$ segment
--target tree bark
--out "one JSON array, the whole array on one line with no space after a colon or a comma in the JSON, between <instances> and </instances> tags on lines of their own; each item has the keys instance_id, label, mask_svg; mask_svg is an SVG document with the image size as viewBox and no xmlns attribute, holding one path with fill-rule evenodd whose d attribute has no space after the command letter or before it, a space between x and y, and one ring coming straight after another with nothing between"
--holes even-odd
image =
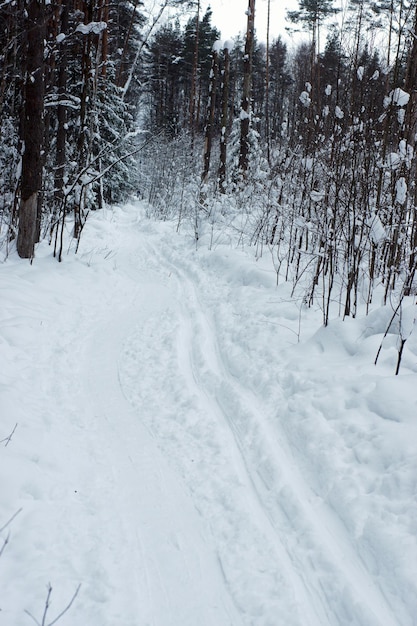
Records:
<instances>
[{"instance_id":1,"label":"tree bark","mask_svg":"<svg viewBox=\"0 0 417 626\"><path fill-rule=\"evenodd\" d=\"M22 162L21 191L17 244L17 250L20 258L33 258L36 239L36 229L38 206L38 199L42 186L42 151L44 123L43 113L44 103L44 0L29 0L26 4L27 18L26 22L27 44L26 54L27 65L24 100L24 116L22 132L23 151Z\"/></svg>"},{"instance_id":2,"label":"tree bark","mask_svg":"<svg viewBox=\"0 0 417 626\"><path fill-rule=\"evenodd\" d=\"M66 138L67 108L65 102L67 95L67 44L65 38L60 44L60 53L58 63L58 96L57 119L58 125L57 129L56 148L55 191L55 213L62 208L64 199L64 179L66 159ZM64 1L61 7L61 17L60 32L68 35L69 11L68 2Z\"/></svg>"},{"instance_id":3,"label":"tree bark","mask_svg":"<svg viewBox=\"0 0 417 626\"><path fill-rule=\"evenodd\" d=\"M221 121L220 150L219 181L219 186L221 193L226 193L226 173L227 151L227 136L228 114L228 101L230 77L230 56L228 48L224 47L224 67L222 73L222 104Z\"/></svg>"},{"instance_id":4,"label":"tree bark","mask_svg":"<svg viewBox=\"0 0 417 626\"><path fill-rule=\"evenodd\" d=\"M202 176L202 182L205 183L209 173L211 154L213 131L215 111L218 68L218 51L213 50L212 66L211 70L209 92L209 97L207 106L205 134L204 153L204 164Z\"/></svg>"},{"instance_id":5,"label":"tree bark","mask_svg":"<svg viewBox=\"0 0 417 626\"><path fill-rule=\"evenodd\" d=\"M197 76L198 68L199 46L200 6L200 0L197 1L197 7L195 36L195 41L192 72L191 83L190 108L189 107L190 119L191 143L192 150L194 146L195 124L196 95L197 91Z\"/></svg>"},{"instance_id":6,"label":"tree bark","mask_svg":"<svg viewBox=\"0 0 417 626\"><path fill-rule=\"evenodd\" d=\"M247 14L247 27L244 58L244 65L243 88L240 118L241 129L240 142L239 168L244 176L248 168L249 142L250 112L251 88L252 60L253 53L254 33L255 0L249 0Z\"/></svg>"}]
</instances>

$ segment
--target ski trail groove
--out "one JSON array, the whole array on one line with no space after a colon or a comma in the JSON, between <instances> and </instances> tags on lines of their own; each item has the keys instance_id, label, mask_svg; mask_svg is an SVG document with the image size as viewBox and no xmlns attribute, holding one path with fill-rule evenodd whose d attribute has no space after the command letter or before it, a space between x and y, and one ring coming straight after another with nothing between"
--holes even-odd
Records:
<instances>
[{"instance_id":1,"label":"ski trail groove","mask_svg":"<svg viewBox=\"0 0 417 626\"><path fill-rule=\"evenodd\" d=\"M343 624L354 614L354 624L388 626L397 626L397 622L383 595L368 573L353 547L342 523L330 509L317 503L317 496L304 479L287 447L270 426L266 416L268 411L262 400L241 384L228 368L219 348L215 329L212 322L204 312L194 281L185 269L180 269L180 260L170 261L152 246L152 252L175 279L178 296L182 308L179 347L188 346L188 354L180 354L180 363L188 379L193 381L194 393L202 394L218 417L226 421L233 435L247 480L267 521L268 533L279 552L299 604L314 606L316 624ZM345 596L336 607L333 599L339 595Z\"/></svg>"}]
</instances>

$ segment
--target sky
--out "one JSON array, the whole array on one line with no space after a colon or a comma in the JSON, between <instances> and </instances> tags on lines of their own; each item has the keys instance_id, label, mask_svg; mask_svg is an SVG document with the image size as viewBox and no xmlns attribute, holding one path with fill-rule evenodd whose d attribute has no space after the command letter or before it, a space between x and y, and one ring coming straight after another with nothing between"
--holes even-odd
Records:
<instances>
[{"instance_id":1,"label":"sky","mask_svg":"<svg viewBox=\"0 0 417 626\"><path fill-rule=\"evenodd\" d=\"M238 32L245 32L247 21L246 12L248 4L247 0L203 0L202 6L204 12L208 6L211 6L213 13L213 24L222 32L222 39L226 40L234 37ZM282 0L271 0L270 15L270 35L271 39L280 35L284 38L291 39L285 29L287 25L285 18L287 9L294 10L298 8L298 4L297 0L287 0L283 3ZM255 20L257 36L259 40L266 40L267 16L267 0L257 0L255 4Z\"/></svg>"}]
</instances>

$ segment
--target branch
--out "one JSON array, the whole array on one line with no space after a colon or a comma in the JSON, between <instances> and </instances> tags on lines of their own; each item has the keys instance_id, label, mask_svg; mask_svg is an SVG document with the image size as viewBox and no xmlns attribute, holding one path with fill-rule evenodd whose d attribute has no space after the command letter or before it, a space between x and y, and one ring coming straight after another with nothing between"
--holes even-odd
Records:
<instances>
[{"instance_id":1,"label":"branch","mask_svg":"<svg viewBox=\"0 0 417 626\"><path fill-rule=\"evenodd\" d=\"M6 538L3 541L3 543L0 549L0 557L1 557L6 547L9 542L10 537L10 533L8 533Z\"/></svg>"},{"instance_id":2,"label":"branch","mask_svg":"<svg viewBox=\"0 0 417 626\"><path fill-rule=\"evenodd\" d=\"M34 621L37 626L52 626L57 623L66 612L70 609L78 594L81 587L81 584L78 585L72 597L66 607L59 613L57 617L47 624L46 620L48 611L50 607L50 600L52 592L52 587L50 583L48 583L47 590L47 594L45 602L44 610L41 623L36 619L31 612L25 609L25 613Z\"/></svg>"},{"instance_id":3,"label":"branch","mask_svg":"<svg viewBox=\"0 0 417 626\"><path fill-rule=\"evenodd\" d=\"M7 527L17 516L23 509L21 508L14 513L10 519L6 522L2 528L0 528L0 533L7 528Z\"/></svg>"},{"instance_id":4,"label":"branch","mask_svg":"<svg viewBox=\"0 0 417 626\"><path fill-rule=\"evenodd\" d=\"M16 423L11 433L5 438L1 440L0 439L0 443L6 442L5 445L6 448L8 444L9 444L14 433L16 429L18 424Z\"/></svg>"}]
</instances>

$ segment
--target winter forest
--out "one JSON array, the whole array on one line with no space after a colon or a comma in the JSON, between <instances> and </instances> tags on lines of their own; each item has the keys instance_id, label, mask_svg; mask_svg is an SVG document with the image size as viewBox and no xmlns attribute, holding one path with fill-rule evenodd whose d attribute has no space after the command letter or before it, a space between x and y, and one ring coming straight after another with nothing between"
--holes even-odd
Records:
<instances>
[{"instance_id":1,"label":"winter forest","mask_svg":"<svg viewBox=\"0 0 417 626\"><path fill-rule=\"evenodd\" d=\"M297 11L288 11L288 25L307 34L308 38L290 51L282 39L257 41L254 2L249 2L247 34L222 44L208 8L202 16L199 2L166 0L149 16L144 14L141 2L34 2L14 0L1 3L1 157L0 202L3 254L14 240L20 257L32 259L37 241L48 237L59 261L62 257L63 230L69 226L78 240L89 212L139 193L159 219L192 220L198 241L200 223L245 214L244 231L253 245L271 250L279 275L295 284L304 281L306 303L322 298L323 323L327 324L330 302L337 298L342 316L355 316L359 296L371 302L375 284L384 284L385 303L392 293L410 295L415 287L417 233L415 171L417 47L415 34L417 11L415 1L392 0L372 3L356 0L345 3L342 9L330 0L301 0ZM179 19L163 22L164 10L176 6Z\"/></svg>"},{"instance_id":2,"label":"winter forest","mask_svg":"<svg viewBox=\"0 0 417 626\"><path fill-rule=\"evenodd\" d=\"M417 362L417 0L298 0L287 10L281 36L274 36L274 0L240 0L248 28L224 42L210 7L197 0L0 0L0 623L7 626L83 624L97 626L417 626L416 384ZM257 4L268 9L265 33L257 28Z\"/></svg>"}]
</instances>

